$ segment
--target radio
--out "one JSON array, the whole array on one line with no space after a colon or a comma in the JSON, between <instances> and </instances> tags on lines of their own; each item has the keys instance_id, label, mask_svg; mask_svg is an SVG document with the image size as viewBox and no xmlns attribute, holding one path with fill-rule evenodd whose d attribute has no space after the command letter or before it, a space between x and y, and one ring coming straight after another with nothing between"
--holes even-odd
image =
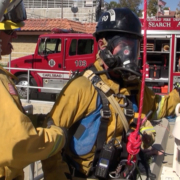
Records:
<instances>
[{"instance_id":1,"label":"radio","mask_svg":"<svg viewBox=\"0 0 180 180\"><path fill-rule=\"evenodd\" d=\"M112 143L104 144L104 145L102 150L100 154L99 160L97 164L95 172L95 176L97 176L101 178L106 178L109 171L109 169L111 162L112 161L116 151L116 149L115 145L111 142Z\"/></svg>"}]
</instances>

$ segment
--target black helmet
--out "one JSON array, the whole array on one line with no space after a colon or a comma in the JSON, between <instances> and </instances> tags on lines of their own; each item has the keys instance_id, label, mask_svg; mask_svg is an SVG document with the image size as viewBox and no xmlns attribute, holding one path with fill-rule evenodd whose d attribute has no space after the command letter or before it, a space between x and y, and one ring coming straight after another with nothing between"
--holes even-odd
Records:
<instances>
[{"instance_id":1,"label":"black helmet","mask_svg":"<svg viewBox=\"0 0 180 180\"><path fill-rule=\"evenodd\" d=\"M96 27L96 31L93 35L97 38L98 36L99 35L104 32L119 32L131 34L137 36L138 38L142 38L141 31L141 24L139 19L130 9L126 8L114 8L116 9L111 9L103 13L99 19L98 23Z\"/></svg>"}]
</instances>

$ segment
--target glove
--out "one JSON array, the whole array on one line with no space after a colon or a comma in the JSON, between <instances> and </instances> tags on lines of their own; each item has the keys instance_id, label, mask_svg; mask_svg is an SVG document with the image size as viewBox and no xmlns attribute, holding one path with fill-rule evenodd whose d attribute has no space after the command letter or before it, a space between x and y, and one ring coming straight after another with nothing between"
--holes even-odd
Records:
<instances>
[{"instance_id":1,"label":"glove","mask_svg":"<svg viewBox=\"0 0 180 180\"><path fill-rule=\"evenodd\" d=\"M46 122L45 119L46 121L46 116L48 115L44 114L26 114L30 119L35 128L40 127L48 127L46 126Z\"/></svg>"},{"instance_id":2,"label":"glove","mask_svg":"<svg viewBox=\"0 0 180 180\"><path fill-rule=\"evenodd\" d=\"M37 118L37 127L44 127L45 125L46 116L48 115L44 114L39 114Z\"/></svg>"}]
</instances>

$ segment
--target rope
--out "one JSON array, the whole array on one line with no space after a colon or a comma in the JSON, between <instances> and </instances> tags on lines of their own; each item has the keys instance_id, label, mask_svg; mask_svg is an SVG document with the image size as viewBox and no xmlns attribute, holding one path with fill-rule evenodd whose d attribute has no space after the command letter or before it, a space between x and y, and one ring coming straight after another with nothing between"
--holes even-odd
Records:
<instances>
[{"instance_id":1,"label":"rope","mask_svg":"<svg viewBox=\"0 0 180 180\"><path fill-rule=\"evenodd\" d=\"M129 152L128 158L128 162L126 163L130 164L131 160L137 161L135 156L139 153L141 144L141 137L139 133L140 128L141 124L141 115L143 106L144 92L145 82L146 60L146 44L147 38L146 40L147 23L147 0L144 0L144 34L143 45L144 43L143 52L143 73L141 86L140 103L139 110L139 114L137 124L137 126L134 132L131 132L128 138L127 148L128 154Z\"/></svg>"}]
</instances>

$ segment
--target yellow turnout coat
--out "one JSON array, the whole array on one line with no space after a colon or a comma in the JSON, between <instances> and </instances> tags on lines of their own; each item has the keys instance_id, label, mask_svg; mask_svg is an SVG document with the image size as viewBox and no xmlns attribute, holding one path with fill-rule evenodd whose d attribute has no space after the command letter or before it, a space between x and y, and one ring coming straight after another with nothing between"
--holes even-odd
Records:
<instances>
[{"instance_id":1,"label":"yellow turnout coat","mask_svg":"<svg viewBox=\"0 0 180 180\"><path fill-rule=\"evenodd\" d=\"M23 173L22 169L29 164L38 160L45 159L55 154L63 148L65 142L65 139L63 135L63 131L58 127L54 126L54 125L49 128L39 128L35 129L30 119L24 114L22 106L15 87L10 77L12 75L0 66L0 128L0 147L0 177L5 176L5 180L11 180L15 178L19 180L23 180Z\"/></svg>"}]
</instances>

